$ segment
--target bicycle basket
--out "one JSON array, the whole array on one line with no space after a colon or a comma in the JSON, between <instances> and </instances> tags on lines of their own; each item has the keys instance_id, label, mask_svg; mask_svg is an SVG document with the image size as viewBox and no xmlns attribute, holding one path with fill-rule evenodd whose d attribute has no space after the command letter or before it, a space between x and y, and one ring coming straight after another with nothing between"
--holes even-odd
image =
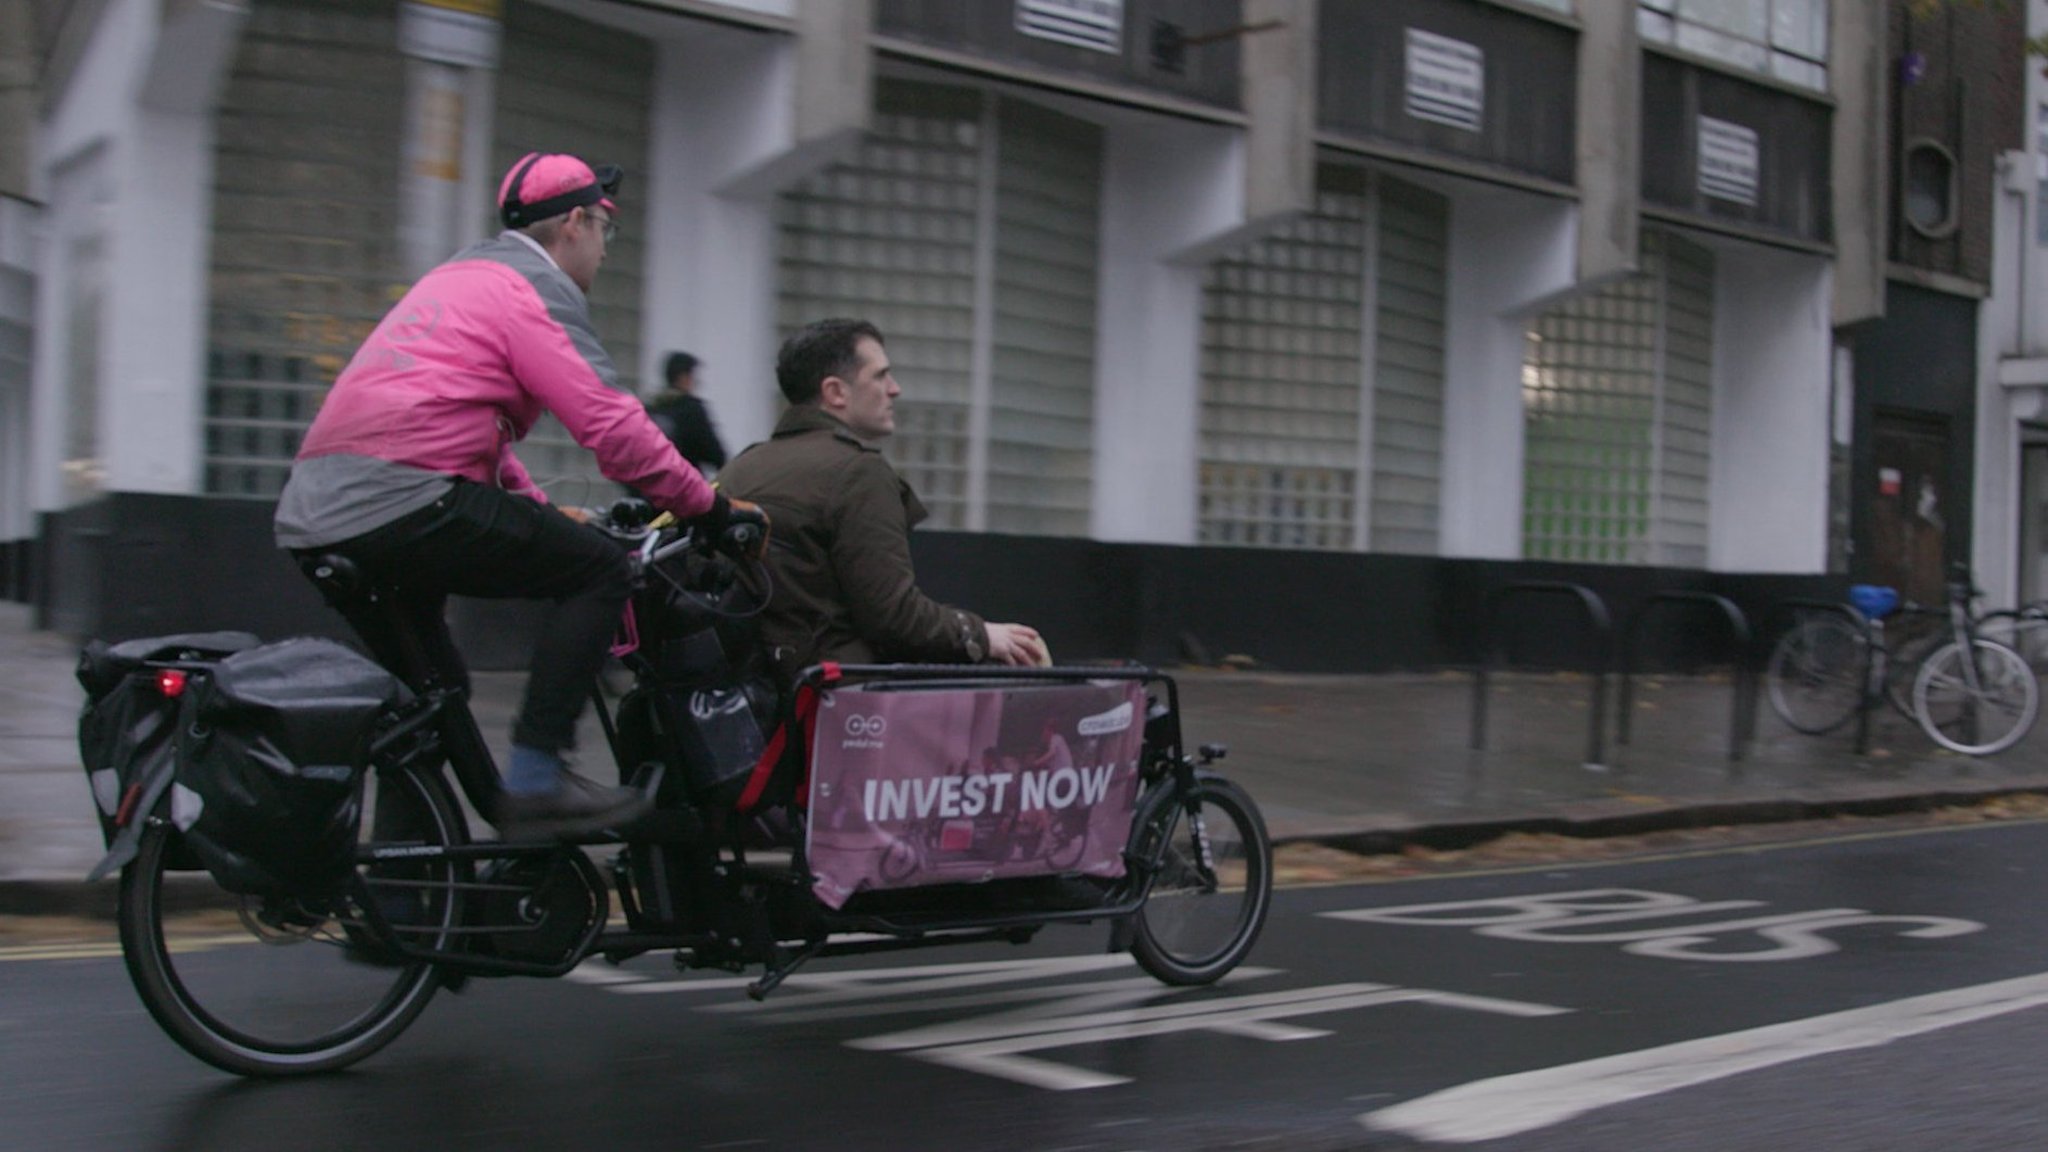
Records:
<instances>
[{"instance_id":1,"label":"bicycle basket","mask_svg":"<svg viewBox=\"0 0 2048 1152\"><path fill-rule=\"evenodd\" d=\"M1896 611L1900 603L1900 597L1896 588L1889 586L1858 584L1850 586L1849 593L1850 603L1867 619L1881 619Z\"/></svg>"}]
</instances>

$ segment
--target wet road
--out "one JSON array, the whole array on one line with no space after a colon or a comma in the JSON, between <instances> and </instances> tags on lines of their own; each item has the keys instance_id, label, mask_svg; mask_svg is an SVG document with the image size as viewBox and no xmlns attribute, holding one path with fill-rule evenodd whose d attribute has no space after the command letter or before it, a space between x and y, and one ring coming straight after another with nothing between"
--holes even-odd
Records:
<instances>
[{"instance_id":1,"label":"wet road","mask_svg":"<svg viewBox=\"0 0 2048 1152\"><path fill-rule=\"evenodd\" d=\"M441 1000L394 1046L345 1074L294 1083L242 1083L198 1065L155 1031L114 957L14 952L0 966L0 1129L8 1146L44 1149L506 1148L839 1149L1499 1148L1600 1150L1757 1148L1966 1150L2035 1147L2048 1118L2036 1057L2048 1040L2048 824L2014 824L1713 852L1688 857L1285 891L1247 970L1215 990L1168 991L1101 949L1100 931L1065 929L1022 948L944 950L814 966L757 1006L730 979L676 975L660 957L586 968L565 982L483 981Z\"/></svg>"}]
</instances>

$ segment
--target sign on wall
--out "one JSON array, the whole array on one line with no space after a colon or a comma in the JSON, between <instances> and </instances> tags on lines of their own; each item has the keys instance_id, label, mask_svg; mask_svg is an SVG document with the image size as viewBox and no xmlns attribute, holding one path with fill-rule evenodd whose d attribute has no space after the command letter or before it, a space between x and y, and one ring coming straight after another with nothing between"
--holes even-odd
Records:
<instances>
[{"instance_id":1,"label":"sign on wall","mask_svg":"<svg viewBox=\"0 0 2048 1152\"><path fill-rule=\"evenodd\" d=\"M1112 54L1121 54L1124 10L1123 0L1017 0L1016 23L1019 31L1027 35Z\"/></svg>"},{"instance_id":2,"label":"sign on wall","mask_svg":"<svg viewBox=\"0 0 2048 1152\"><path fill-rule=\"evenodd\" d=\"M1484 108L1484 53L1478 46L1410 27L1406 31L1406 88L1405 109L1409 116L1472 131L1479 130Z\"/></svg>"},{"instance_id":3,"label":"sign on wall","mask_svg":"<svg viewBox=\"0 0 2048 1152\"><path fill-rule=\"evenodd\" d=\"M1704 195L1753 207L1757 204L1760 175L1760 150L1758 133L1745 126L1700 115L1698 119L1698 189Z\"/></svg>"}]
</instances>

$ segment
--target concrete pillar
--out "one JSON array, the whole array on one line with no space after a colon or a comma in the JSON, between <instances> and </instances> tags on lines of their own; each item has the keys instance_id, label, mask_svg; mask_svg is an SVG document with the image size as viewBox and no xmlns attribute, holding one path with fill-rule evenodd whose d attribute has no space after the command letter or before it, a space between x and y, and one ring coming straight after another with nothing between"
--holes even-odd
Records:
<instances>
[{"instance_id":1,"label":"concrete pillar","mask_svg":"<svg viewBox=\"0 0 2048 1152\"><path fill-rule=\"evenodd\" d=\"M1220 247L1239 242L1243 233L1244 139L1237 129L1161 119L1114 122L1106 133L1097 326L1093 536L1105 540L1180 543L1193 541L1196 521L1202 282L1206 264Z\"/></svg>"},{"instance_id":2,"label":"concrete pillar","mask_svg":"<svg viewBox=\"0 0 2048 1152\"><path fill-rule=\"evenodd\" d=\"M214 112L247 12L246 4L227 0L199 0L168 7L148 45L123 148L116 154L116 196L101 339L100 424L107 488L118 491L190 494L201 488L214 151Z\"/></svg>"},{"instance_id":3,"label":"concrete pillar","mask_svg":"<svg viewBox=\"0 0 2048 1152\"><path fill-rule=\"evenodd\" d=\"M864 72L808 38L854 35L865 55L866 26L853 18L866 4L812 4L807 1L796 37L772 36L699 22L675 21L671 35L657 41L655 93L650 125L642 379L658 382L665 353L684 348L700 357L699 393L711 407L729 451L767 437L777 412L773 367L776 344L776 196L782 189L851 152L871 116L871 86ZM822 52L838 62L833 100L821 95L830 76L804 79L804 61Z\"/></svg>"},{"instance_id":4,"label":"concrete pillar","mask_svg":"<svg viewBox=\"0 0 2048 1152\"><path fill-rule=\"evenodd\" d=\"M1829 265L1825 257L1752 246L1717 251L1714 330L1714 404L1709 496L1708 568L1718 572L1820 573L1826 566L1830 378L1833 346Z\"/></svg>"},{"instance_id":5,"label":"concrete pillar","mask_svg":"<svg viewBox=\"0 0 2048 1152\"><path fill-rule=\"evenodd\" d=\"M1449 297L1445 344L1445 420L1441 522L1442 556L1517 560L1521 556L1524 435L1522 380L1527 324L1547 303L1573 290L1580 252L1578 214L1568 202L1504 191L1468 189L1453 192L1449 262Z\"/></svg>"},{"instance_id":6,"label":"concrete pillar","mask_svg":"<svg viewBox=\"0 0 2048 1152\"><path fill-rule=\"evenodd\" d=\"M1886 4L1839 2L1830 5L1830 82L1835 104L1832 120L1831 199L1835 252L1831 317L1837 327L1884 315L1888 209L1888 124L1889 57L1885 45Z\"/></svg>"},{"instance_id":7,"label":"concrete pillar","mask_svg":"<svg viewBox=\"0 0 2048 1152\"><path fill-rule=\"evenodd\" d=\"M1577 276L1582 285L1594 284L1637 270L1641 177L1641 47L1634 4L1594 3L1579 6L1581 29L1578 58L1575 174L1580 198L1577 262Z\"/></svg>"},{"instance_id":8,"label":"concrete pillar","mask_svg":"<svg viewBox=\"0 0 2048 1152\"><path fill-rule=\"evenodd\" d=\"M0 195L29 198L30 182L36 115L38 63L36 57L31 0L0 0Z\"/></svg>"},{"instance_id":9,"label":"concrete pillar","mask_svg":"<svg viewBox=\"0 0 2048 1152\"><path fill-rule=\"evenodd\" d=\"M1244 216L1254 222L1288 218L1313 206L1315 194L1315 141L1317 89L1317 5L1314 0L1245 0L1243 18L1247 27L1262 29L1243 36L1241 62L1242 98L1247 119Z\"/></svg>"}]
</instances>

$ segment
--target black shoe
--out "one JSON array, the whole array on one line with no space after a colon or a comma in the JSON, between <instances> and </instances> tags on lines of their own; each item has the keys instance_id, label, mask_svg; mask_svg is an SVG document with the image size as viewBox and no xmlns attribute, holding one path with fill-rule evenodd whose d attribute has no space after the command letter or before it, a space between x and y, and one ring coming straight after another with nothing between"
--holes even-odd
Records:
<instances>
[{"instance_id":1,"label":"black shoe","mask_svg":"<svg viewBox=\"0 0 2048 1152\"><path fill-rule=\"evenodd\" d=\"M603 786L575 774L563 772L560 789L545 795L526 795L507 793L500 798L494 823L507 838L566 838L585 835L633 823L652 809L652 798L635 789Z\"/></svg>"}]
</instances>

